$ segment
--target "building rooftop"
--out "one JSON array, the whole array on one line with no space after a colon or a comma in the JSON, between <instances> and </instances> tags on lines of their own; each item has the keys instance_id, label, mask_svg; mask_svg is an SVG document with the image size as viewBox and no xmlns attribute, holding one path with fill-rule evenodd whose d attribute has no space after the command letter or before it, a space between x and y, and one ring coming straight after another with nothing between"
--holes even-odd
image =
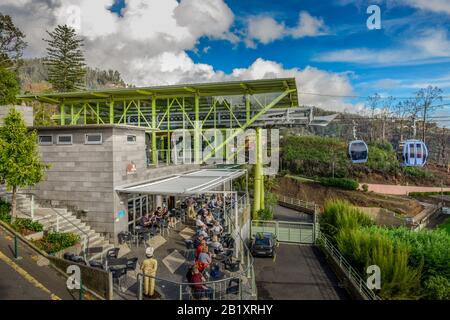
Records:
<instances>
[{"instance_id":1,"label":"building rooftop","mask_svg":"<svg viewBox=\"0 0 450 320\"><path fill-rule=\"evenodd\" d=\"M294 90L281 101L280 105L297 107L298 103L297 90L295 78L278 78L276 79L246 80L208 83L186 84L132 88L107 89L99 90L91 90L74 92L19 95L17 98L22 101L37 101L54 104L103 101L115 100L113 101L132 99L147 99L154 97L159 99L172 97L195 96L227 96L249 94L264 94L282 92L289 90Z\"/></svg>"}]
</instances>

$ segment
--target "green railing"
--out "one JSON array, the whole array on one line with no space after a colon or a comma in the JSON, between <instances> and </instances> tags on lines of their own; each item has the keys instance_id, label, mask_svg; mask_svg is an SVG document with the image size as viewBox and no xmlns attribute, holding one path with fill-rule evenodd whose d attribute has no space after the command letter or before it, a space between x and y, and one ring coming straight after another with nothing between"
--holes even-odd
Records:
<instances>
[{"instance_id":1,"label":"green railing","mask_svg":"<svg viewBox=\"0 0 450 320\"><path fill-rule=\"evenodd\" d=\"M251 226L251 236L254 237L256 233L263 232L273 233L276 237L277 241L282 242L287 242L303 244L315 244L315 235L316 225L313 223L300 222L278 221L253 220Z\"/></svg>"},{"instance_id":2,"label":"green railing","mask_svg":"<svg viewBox=\"0 0 450 320\"><path fill-rule=\"evenodd\" d=\"M317 243L324 251L339 267L345 276L351 283L356 290L367 300L382 300L373 290L368 287L366 282L358 272L344 257L336 247L332 243L327 237L326 235L321 232L318 232Z\"/></svg>"}]
</instances>

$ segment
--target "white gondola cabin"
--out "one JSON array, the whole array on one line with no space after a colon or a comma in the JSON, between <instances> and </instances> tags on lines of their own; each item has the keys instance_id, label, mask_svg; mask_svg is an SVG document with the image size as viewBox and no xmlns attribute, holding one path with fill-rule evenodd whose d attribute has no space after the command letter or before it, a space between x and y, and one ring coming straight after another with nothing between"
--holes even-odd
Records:
<instances>
[{"instance_id":1,"label":"white gondola cabin","mask_svg":"<svg viewBox=\"0 0 450 320\"><path fill-rule=\"evenodd\" d=\"M426 163L428 156L428 150L426 145L423 141L419 140L405 140L407 141L400 142L399 146L398 155L399 160L403 166L410 166L423 167Z\"/></svg>"},{"instance_id":2,"label":"white gondola cabin","mask_svg":"<svg viewBox=\"0 0 450 320\"><path fill-rule=\"evenodd\" d=\"M363 163L367 162L368 158L368 147L366 143L362 140L354 140L349 143L348 151L349 157L353 164L354 163Z\"/></svg>"}]
</instances>

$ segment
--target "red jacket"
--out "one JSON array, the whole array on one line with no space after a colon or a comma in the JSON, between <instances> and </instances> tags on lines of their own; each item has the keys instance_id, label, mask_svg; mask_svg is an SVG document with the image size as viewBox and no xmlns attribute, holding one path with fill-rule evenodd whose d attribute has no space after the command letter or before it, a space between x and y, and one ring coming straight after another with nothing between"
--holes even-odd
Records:
<instances>
[{"instance_id":1,"label":"red jacket","mask_svg":"<svg viewBox=\"0 0 450 320\"><path fill-rule=\"evenodd\" d=\"M202 281L203 283L202 274L200 273L195 273L191 275L191 280L190 282L192 283L191 287L195 290L202 290L203 288Z\"/></svg>"}]
</instances>

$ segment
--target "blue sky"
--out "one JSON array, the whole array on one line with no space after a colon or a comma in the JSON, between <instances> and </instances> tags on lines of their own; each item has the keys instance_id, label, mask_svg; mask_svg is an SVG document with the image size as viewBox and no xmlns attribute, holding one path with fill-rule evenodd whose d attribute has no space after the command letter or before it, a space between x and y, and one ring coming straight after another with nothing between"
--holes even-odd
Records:
<instances>
[{"instance_id":1,"label":"blue sky","mask_svg":"<svg viewBox=\"0 0 450 320\"><path fill-rule=\"evenodd\" d=\"M299 94L300 101L307 105L315 105L333 110L358 112L365 101L364 97L377 92L383 96L410 97L420 88L429 85L439 86L443 91L444 103L450 103L450 0L289 0L279 1L257 0L55 0L51 2L44 0L2 0L0 11L10 13L28 37L27 56L43 56L46 44L41 41L45 31L60 23L70 23L70 8L78 7L80 16L79 34L84 37L87 62L94 67L118 69L127 82L139 85L165 84L270 77L296 76L299 92L311 92L340 96L354 95L362 98L321 98ZM369 16L365 11L371 4L378 4L381 10L381 30L369 30L365 24ZM450 107L439 111L438 115L450 116Z\"/></svg>"}]
</instances>

